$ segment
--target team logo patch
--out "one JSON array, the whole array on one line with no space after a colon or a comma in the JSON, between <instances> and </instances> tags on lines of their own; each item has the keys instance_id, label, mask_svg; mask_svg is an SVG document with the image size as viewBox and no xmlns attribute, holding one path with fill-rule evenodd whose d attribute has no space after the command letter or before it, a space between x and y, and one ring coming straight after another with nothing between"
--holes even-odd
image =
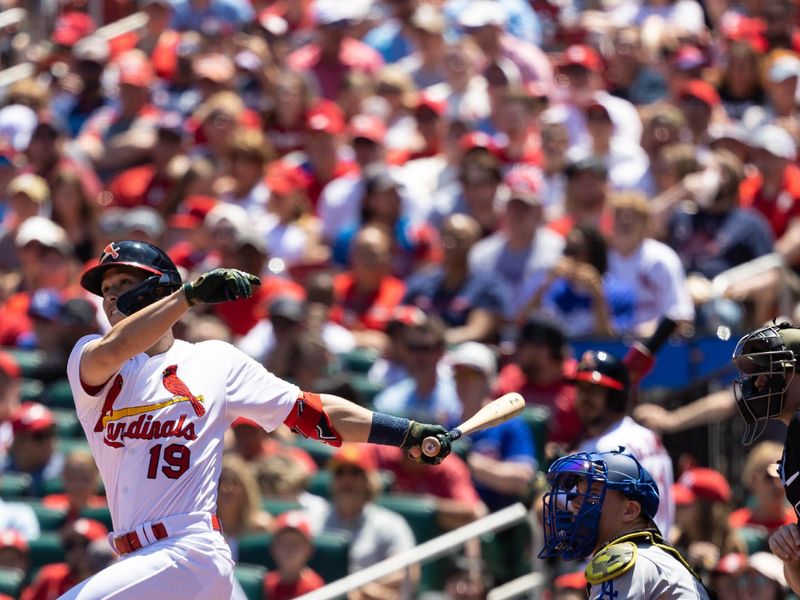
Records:
<instances>
[{"instance_id":1,"label":"team logo patch","mask_svg":"<svg viewBox=\"0 0 800 600\"><path fill-rule=\"evenodd\" d=\"M621 542L609 546L598 552L586 568L585 573L586 580L591 584L596 585L614 579L634 567L638 554L637 546L632 542Z\"/></svg>"},{"instance_id":2,"label":"team logo patch","mask_svg":"<svg viewBox=\"0 0 800 600\"><path fill-rule=\"evenodd\" d=\"M109 257L115 260L119 258L119 248L115 246L113 242L107 245L103 250L103 254L100 260L101 263L105 261Z\"/></svg>"}]
</instances>

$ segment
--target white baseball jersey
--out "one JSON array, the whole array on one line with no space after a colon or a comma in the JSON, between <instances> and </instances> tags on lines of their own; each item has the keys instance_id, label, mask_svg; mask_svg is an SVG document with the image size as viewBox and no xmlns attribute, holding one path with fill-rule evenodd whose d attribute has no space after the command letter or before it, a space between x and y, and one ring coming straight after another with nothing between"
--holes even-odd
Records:
<instances>
[{"instance_id":1,"label":"white baseball jersey","mask_svg":"<svg viewBox=\"0 0 800 600\"><path fill-rule=\"evenodd\" d=\"M708 600L709 596L705 589L678 560L657 546L642 543L638 548L637 559L633 568L622 575L605 582L592 585L589 596L590 600L621 600L625 599L648 600Z\"/></svg>"},{"instance_id":2,"label":"white baseball jersey","mask_svg":"<svg viewBox=\"0 0 800 600\"><path fill-rule=\"evenodd\" d=\"M87 394L80 381L79 369L80 359L86 344L100 336L92 335L79 339L69 358L67 372L78 415L105 486L115 532L125 532L137 526L173 515L202 512L215 513L225 430L236 417L243 416L258 421L268 432L280 425L289 413L300 393L297 387L276 377L236 348L224 342L210 341L194 344L177 340L167 352L153 356L140 354L125 363L120 371L108 381L96 395Z\"/></svg>"},{"instance_id":3,"label":"white baseball jersey","mask_svg":"<svg viewBox=\"0 0 800 600\"><path fill-rule=\"evenodd\" d=\"M575 451L598 452L606 452L614 450L623 445L642 465L650 474L658 484L660 500L655 522L662 534L667 536L674 521L675 508L672 493L672 486L674 479L672 462L658 435L637 423L627 415L598 437L585 439Z\"/></svg>"}]
</instances>

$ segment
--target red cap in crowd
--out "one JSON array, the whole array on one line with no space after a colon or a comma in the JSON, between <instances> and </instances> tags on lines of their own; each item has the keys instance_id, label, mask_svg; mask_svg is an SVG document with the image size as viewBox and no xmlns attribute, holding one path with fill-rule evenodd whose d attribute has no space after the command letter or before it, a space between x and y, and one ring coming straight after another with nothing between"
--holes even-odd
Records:
<instances>
[{"instance_id":1,"label":"red cap in crowd","mask_svg":"<svg viewBox=\"0 0 800 600\"><path fill-rule=\"evenodd\" d=\"M12 429L14 434L23 433L32 433L48 429L54 425L55 421L52 413L48 408L41 404L33 402L28 402L21 404L11 417Z\"/></svg>"},{"instance_id":2,"label":"red cap in crowd","mask_svg":"<svg viewBox=\"0 0 800 600\"><path fill-rule=\"evenodd\" d=\"M314 106L307 112L306 119L306 128L310 131L326 133L332 135L337 135L341 133L345 130L345 120L343 111L336 103L325 99L316 102Z\"/></svg>"},{"instance_id":3,"label":"red cap in crowd","mask_svg":"<svg viewBox=\"0 0 800 600\"><path fill-rule=\"evenodd\" d=\"M152 83L154 79L154 72L152 64L150 60L145 53L139 50L131 50L121 55L117 60L117 64L119 71L119 84L126 84L138 87L149 87Z\"/></svg>"},{"instance_id":4,"label":"red cap in crowd","mask_svg":"<svg viewBox=\"0 0 800 600\"><path fill-rule=\"evenodd\" d=\"M377 464L373 453L369 447L365 445L355 444L343 444L332 457L329 463L329 467L332 472L343 466L355 466L369 473L377 470Z\"/></svg>"},{"instance_id":5,"label":"red cap in crowd","mask_svg":"<svg viewBox=\"0 0 800 600\"><path fill-rule=\"evenodd\" d=\"M731 575L736 574L747 565L747 557L741 553L730 553L720 557L717 563L713 569L713 573L727 574Z\"/></svg>"},{"instance_id":6,"label":"red cap in crowd","mask_svg":"<svg viewBox=\"0 0 800 600\"><path fill-rule=\"evenodd\" d=\"M24 554L27 554L29 548L26 540L18 531L11 529L8 529L0 531L0 549L5 548L15 548Z\"/></svg>"},{"instance_id":7,"label":"red cap in crowd","mask_svg":"<svg viewBox=\"0 0 800 600\"><path fill-rule=\"evenodd\" d=\"M720 502L725 503L730 501L732 496L730 485L721 473L713 469L701 467L696 467L686 470L673 486L673 490L676 504L681 505L689 504L697 500L702 500L710 502Z\"/></svg>"},{"instance_id":8,"label":"red cap in crowd","mask_svg":"<svg viewBox=\"0 0 800 600\"><path fill-rule=\"evenodd\" d=\"M277 161L267 169L266 183L271 192L281 196L285 196L298 191L307 193L311 183L309 178L306 173L296 166L288 166Z\"/></svg>"},{"instance_id":9,"label":"red cap in crowd","mask_svg":"<svg viewBox=\"0 0 800 600\"><path fill-rule=\"evenodd\" d=\"M499 147L496 141L490 136L483 132L471 132L462 136L459 141L460 148L465 152L478 148L482 148L495 155L499 152Z\"/></svg>"},{"instance_id":10,"label":"red cap in crowd","mask_svg":"<svg viewBox=\"0 0 800 600\"><path fill-rule=\"evenodd\" d=\"M554 585L555 589L571 589L584 590L586 589L587 581L583 572L581 571L577 571L575 572L563 574L557 577L554 581Z\"/></svg>"},{"instance_id":11,"label":"red cap in crowd","mask_svg":"<svg viewBox=\"0 0 800 600\"><path fill-rule=\"evenodd\" d=\"M240 426L248 426L261 429L262 427L260 424L253 420L245 417L237 417L231 424L231 428L236 428Z\"/></svg>"},{"instance_id":12,"label":"red cap in crowd","mask_svg":"<svg viewBox=\"0 0 800 600\"><path fill-rule=\"evenodd\" d=\"M21 370L19 364L13 356L7 352L0 350L0 370L8 377L12 379L18 379L21 375Z\"/></svg>"},{"instance_id":13,"label":"red cap in crowd","mask_svg":"<svg viewBox=\"0 0 800 600\"><path fill-rule=\"evenodd\" d=\"M564 52L559 62L559 66L562 68L573 66L579 66L593 72L601 72L603 69L603 62L598 52L589 46L576 44L568 47Z\"/></svg>"},{"instance_id":14,"label":"red cap in crowd","mask_svg":"<svg viewBox=\"0 0 800 600\"><path fill-rule=\"evenodd\" d=\"M71 47L81 39L89 35L94 32L96 28L93 20L88 14L76 11L72 11L64 14L59 17L56 22L52 37L53 42L62 46Z\"/></svg>"},{"instance_id":15,"label":"red cap in crowd","mask_svg":"<svg viewBox=\"0 0 800 600\"><path fill-rule=\"evenodd\" d=\"M68 534L74 533L83 537L91 542L100 539L108 538L108 529L101 522L88 518L80 518L74 521L67 531Z\"/></svg>"},{"instance_id":16,"label":"red cap in crowd","mask_svg":"<svg viewBox=\"0 0 800 600\"><path fill-rule=\"evenodd\" d=\"M375 115L365 114L354 115L350 122L348 130L351 139L362 138L369 140L379 145L383 145L385 140L386 132L386 126L383 120Z\"/></svg>"},{"instance_id":17,"label":"red cap in crowd","mask_svg":"<svg viewBox=\"0 0 800 600\"><path fill-rule=\"evenodd\" d=\"M313 535L310 521L306 515L300 511L296 510L286 512L279 515L276 519L274 531L276 535L280 532L287 529L292 529L297 531L303 535L307 540L312 541Z\"/></svg>"},{"instance_id":18,"label":"red cap in crowd","mask_svg":"<svg viewBox=\"0 0 800 600\"><path fill-rule=\"evenodd\" d=\"M510 194L509 198L522 201L529 205L536 206L541 205L541 198L540 198L543 182L541 175L537 169L529 168L517 168L508 172L505 177L505 183L509 190Z\"/></svg>"},{"instance_id":19,"label":"red cap in crowd","mask_svg":"<svg viewBox=\"0 0 800 600\"><path fill-rule=\"evenodd\" d=\"M711 108L720 104L721 100L717 91L711 84L703 80L695 79L687 82L680 88L678 96L680 99L689 98L694 98L701 101Z\"/></svg>"},{"instance_id":20,"label":"red cap in crowd","mask_svg":"<svg viewBox=\"0 0 800 600\"><path fill-rule=\"evenodd\" d=\"M193 229L202 225L207 215L219 202L217 199L210 196L198 195L194 195L186 198L179 212L169 218L168 223L170 227L182 229Z\"/></svg>"},{"instance_id":21,"label":"red cap in crowd","mask_svg":"<svg viewBox=\"0 0 800 600\"><path fill-rule=\"evenodd\" d=\"M419 95L415 108L418 111L423 108L427 108L439 116L443 116L446 111L447 107L446 99L434 97L428 93L423 93Z\"/></svg>"}]
</instances>

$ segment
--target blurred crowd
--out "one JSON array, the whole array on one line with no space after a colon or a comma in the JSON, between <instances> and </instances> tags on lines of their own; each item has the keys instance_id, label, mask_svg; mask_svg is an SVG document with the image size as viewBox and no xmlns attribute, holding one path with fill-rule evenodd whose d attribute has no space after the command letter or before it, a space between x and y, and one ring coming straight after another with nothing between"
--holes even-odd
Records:
<instances>
[{"instance_id":1,"label":"blurred crowd","mask_svg":"<svg viewBox=\"0 0 800 600\"><path fill-rule=\"evenodd\" d=\"M716 333L724 337L781 315L800 315L800 167L798 163L800 50L797 4L790 0L429 0L142 0L136 8L147 17L142 28L109 32L80 0L61 0L49 38L39 43L9 28L0 49L4 62L28 61L34 73L5 87L0 102L0 344L9 351L0 355L0 587L27 600L51 599L114 559L104 540L111 527L97 475L64 384L67 355L79 337L109 328L97 301L78 286L80 274L113 240L140 239L166 249L187 279L218 266L259 274L262 284L253 298L194 310L179 325L178 336L191 342L223 338L301 388L334 392L384 412L455 426L498 394L519 391L530 407L525 418L471 437L442 467L421 470L391 448L325 450L239 420L228 434L218 513L235 557L265 569L251 597L290 598L344 573L315 573L325 534L347 537L347 571L355 571L522 499L535 507L541 470L562 451L589 447L612 427L660 450L664 531L723 598L785 598L786 581L765 543L767 534L797 515L786 507L774 467L781 449L770 441L751 449L740 482L701 466L672 463L657 434L668 429L662 412L634 423L625 404L576 390L570 340L647 337L663 315L678 321L680 336ZM471 599L534 567L530 537L511 529L493 542L473 543L438 569L396 574L353 593L353 598L393 598L424 590L427 598ZM554 598L585 598L582 580L565 565L550 565L559 576L551 586ZM726 392L721 415L733 407Z\"/></svg>"}]
</instances>

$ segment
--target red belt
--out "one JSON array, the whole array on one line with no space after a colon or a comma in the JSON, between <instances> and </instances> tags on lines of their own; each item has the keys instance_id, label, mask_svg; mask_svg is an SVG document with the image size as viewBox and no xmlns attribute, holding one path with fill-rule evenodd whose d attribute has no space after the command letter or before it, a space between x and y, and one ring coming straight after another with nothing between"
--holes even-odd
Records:
<instances>
[{"instance_id":1,"label":"red belt","mask_svg":"<svg viewBox=\"0 0 800 600\"><path fill-rule=\"evenodd\" d=\"M134 530L123 535L114 538L113 543L116 550L119 555L123 555L137 550L143 547L142 543L139 536ZM168 534L166 528L162 522L157 522L151 525L151 529L157 541L167 538ZM211 515L211 521L213 529L221 532L221 526L217 515Z\"/></svg>"}]
</instances>

